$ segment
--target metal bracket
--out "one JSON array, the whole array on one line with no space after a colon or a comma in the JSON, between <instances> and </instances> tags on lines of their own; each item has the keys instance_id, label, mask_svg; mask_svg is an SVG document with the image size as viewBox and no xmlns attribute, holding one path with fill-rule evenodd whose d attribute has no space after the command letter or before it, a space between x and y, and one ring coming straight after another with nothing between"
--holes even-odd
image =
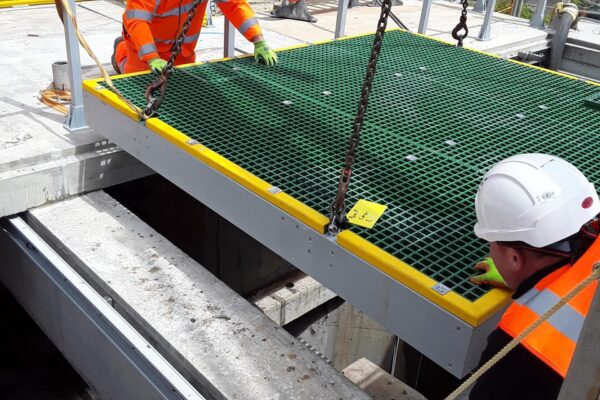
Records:
<instances>
[{"instance_id":1,"label":"metal bracket","mask_svg":"<svg viewBox=\"0 0 600 400\"><path fill-rule=\"evenodd\" d=\"M442 295L444 295L452 291L452 289L441 283L438 283L432 287L432 289Z\"/></svg>"}]
</instances>

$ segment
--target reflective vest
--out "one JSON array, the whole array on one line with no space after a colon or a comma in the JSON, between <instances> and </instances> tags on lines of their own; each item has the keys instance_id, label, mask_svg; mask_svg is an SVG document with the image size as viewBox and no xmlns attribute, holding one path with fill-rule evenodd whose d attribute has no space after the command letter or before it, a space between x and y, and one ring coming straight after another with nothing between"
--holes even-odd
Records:
<instances>
[{"instance_id":1,"label":"reflective vest","mask_svg":"<svg viewBox=\"0 0 600 400\"><path fill-rule=\"evenodd\" d=\"M514 300L501 319L499 327L513 338L517 336L590 274L594 263L600 260L600 238L597 238L583 256L572 266L568 265L562 267L543 278L531 289L518 298ZM545 322L524 339L521 344L564 378L569 367L584 320L587 314L598 282L593 282Z\"/></svg>"},{"instance_id":2,"label":"reflective vest","mask_svg":"<svg viewBox=\"0 0 600 400\"><path fill-rule=\"evenodd\" d=\"M192 0L128 0L123 17L123 37L128 48L137 50L133 52L137 58L145 63L155 58L169 59L170 50L183 25L192 6ZM216 3L228 20L250 41L262 33L254 13L246 0L216 0ZM208 1L203 0L198 7L196 14L184 39L182 47L182 58L192 58L202 26L203 19Z\"/></svg>"}]
</instances>

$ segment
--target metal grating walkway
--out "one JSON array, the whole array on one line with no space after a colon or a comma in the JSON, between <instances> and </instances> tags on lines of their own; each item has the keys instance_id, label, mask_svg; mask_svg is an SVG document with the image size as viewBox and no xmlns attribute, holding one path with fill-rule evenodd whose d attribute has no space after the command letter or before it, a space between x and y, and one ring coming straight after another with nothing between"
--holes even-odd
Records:
<instances>
[{"instance_id":1,"label":"metal grating walkway","mask_svg":"<svg viewBox=\"0 0 600 400\"><path fill-rule=\"evenodd\" d=\"M351 183L348 208L361 198L388 205L388 210L373 229L351 228L357 234L471 301L480 298L486 291L467 282L474 262L486 254L487 246L473 235L475 192L484 171L500 159L522 152L544 152L567 158L600 187L600 155L593 151L600 139L600 111L585 105L585 99L600 92L600 87L538 70L401 31L389 31L386 35ZM325 215L334 196L372 41L371 35L280 51L281 64L272 69L255 65L251 57L188 67L176 71L170 85L158 118L255 175ZM140 107L145 105L143 94L152 77L146 74L114 80L117 87Z\"/></svg>"}]
</instances>

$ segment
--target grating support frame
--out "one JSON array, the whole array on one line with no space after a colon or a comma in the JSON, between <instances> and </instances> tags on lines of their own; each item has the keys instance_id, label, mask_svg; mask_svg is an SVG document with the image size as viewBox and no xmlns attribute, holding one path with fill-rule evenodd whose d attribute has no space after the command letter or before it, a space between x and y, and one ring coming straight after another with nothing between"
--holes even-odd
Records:
<instances>
[{"instance_id":1,"label":"grating support frame","mask_svg":"<svg viewBox=\"0 0 600 400\"><path fill-rule=\"evenodd\" d=\"M583 106L600 97L600 88L580 80L542 71L482 53L459 48L400 30L393 30L386 33L361 137L347 201L348 210L359 198L387 205L388 209L372 230L352 226L353 232L471 302L478 300L490 290L468 283L474 263L486 255L488 246L473 234L475 193L484 172L497 161L517 153L542 152L563 157L579 168L598 187L600 183L599 157L592 150L600 139L600 114L595 108ZM170 81L158 118L165 123L320 213L328 216L330 203L334 197L360 93L373 36L367 35L280 51L280 65L272 68L256 65L251 57L188 66L177 70ZM142 108L145 104L143 94L152 77L149 73L114 79L116 86L126 97Z\"/></svg>"}]
</instances>

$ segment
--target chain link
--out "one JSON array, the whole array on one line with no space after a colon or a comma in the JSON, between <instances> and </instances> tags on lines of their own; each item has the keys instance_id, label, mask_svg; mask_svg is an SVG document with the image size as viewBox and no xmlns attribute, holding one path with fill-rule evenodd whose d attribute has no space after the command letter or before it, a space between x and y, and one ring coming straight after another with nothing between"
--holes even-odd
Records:
<instances>
[{"instance_id":1,"label":"chain link","mask_svg":"<svg viewBox=\"0 0 600 400\"><path fill-rule=\"evenodd\" d=\"M463 47L463 41L468 35L467 16L468 0L462 0L462 9L460 18L459 22L456 26L452 31L452 36L457 42L457 47ZM464 30L464 33L458 33L462 30Z\"/></svg>"},{"instance_id":2,"label":"chain link","mask_svg":"<svg viewBox=\"0 0 600 400\"><path fill-rule=\"evenodd\" d=\"M360 133L364 123L364 119L368 104L369 97L372 87L372 83L375 75L378 58L381 50L384 35L389 15L392 7L391 0L383 0L381 4L381 12L376 31L367 70L362 88L356 116L353 125L353 132L349 142L349 147L345 159L338 186L337 195L331 207L331 215L328 230L330 234L334 235L347 226L347 222L345 212L345 198L348 188L353 165L355 161L355 153L360 137Z\"/></svg>"},{"instance_id":3,"label":"chain link","mask_svg":"<svg viewBox=\"0 0 600 400\"><path fill-rule=\"evenodd\" d=\"M144 112L148 118L155 115L165 97L168 80L174 69L174 64L177 57L180 53L182 49L181 47L185 40L186 35L196 14L198 5L206 0L193 0L191 8L179 34L171 48L171 54L166 66L163 71L148 87L146 91L146 97L148 104ZM154 96L157 90L161 90L158 97Z\"/></svg>"}]
</instances>

